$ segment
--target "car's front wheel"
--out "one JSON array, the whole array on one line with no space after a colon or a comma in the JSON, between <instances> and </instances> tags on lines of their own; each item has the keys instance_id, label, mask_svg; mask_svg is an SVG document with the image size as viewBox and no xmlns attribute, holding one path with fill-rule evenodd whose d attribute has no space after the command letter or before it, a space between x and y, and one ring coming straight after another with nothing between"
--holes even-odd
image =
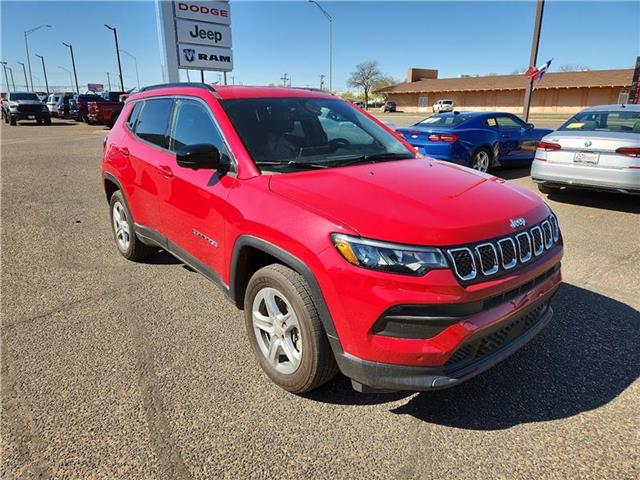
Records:
<instances>
[{"instance_id":1,"label":"car's front wheel","mask_svg":"<svg viewBox=\"0 0 640 480\"><path fill-rule=\"evenodd\" d=\"M112 229L117 248L123 256L129 260L136 261L144 260L153 254L154 248L141 242L137 237L135 233L135 225L120 189L112 195L110 202L110 208Z\"/></svg>"},{"instance_id":2,"label":"car's front wheel","mask_svg":"<svg viewBox=\"0 0 640 480\"><path fill-rule=\"evenodd\" d=\"M273 382L290 392L303 393L314 389L325 383L333 377L337 371L337 366L308 285L300 274L285 266L274 264L262 268L253 275L247 287L244 305L246 328L250 343L261 367Z\"/></svg>"},{"instance_id":3,"label":"car's front wheel","mask_svg":"<svg viewBox=\"0 0 640 480\"><path fill-rule=\"evenodd\" d=\"M479 148L473 155L471 161L471 168L486 173L489 169L491 165L491 154L489 150L484 148Z\"/></svg>"}]
</instances>

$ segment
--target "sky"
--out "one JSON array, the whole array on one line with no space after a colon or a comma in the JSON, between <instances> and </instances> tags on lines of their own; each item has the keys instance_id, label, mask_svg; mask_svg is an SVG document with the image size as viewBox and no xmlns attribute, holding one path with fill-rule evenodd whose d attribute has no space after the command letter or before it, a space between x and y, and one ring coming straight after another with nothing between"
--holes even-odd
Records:
<instances>
[{"instance_id":1,"label":"sky","mask_svg":"<svg viewBox=\"0 0 640 480\"><path fill-rule=\"evenodd\" d=\"M511 73L528 65L535 12L535 1L504 2L380 2L376 1L332 2L319 0L333 18L334 67L333 90L344 91L349 74L360 61L377 60L384 74L403 80L409 67L438 69L440 78L455 77L461 74ZM111 73L112 86L116 89L117 67L113 34L102 25L106 23L117 28L120 47L136 57L142 85L162 82L154 1L127 2L85 1L64 2L5 1L0 2L0 57L12 68L17 89L23 88L24 76L19 62L26 62L24 31L42 24L51 24L53 28L42 28L28 36L35 84L44 84L41 61L34 54L44 55L50 85L69 85L69 74L60 67L71 69L69 50L60 42L73 44L80 86L91 82L107 84L107 72ZM280 77L286 72L294 85L319 87L320 74L329 75L328 22L315 5L303 0L287 2L251 1L231 1L234 71L228 75L228 82L264 85L281 83ZM614 2L575 2L546 0L538 61L539 65L553 57L552 72L564 64L581 64L593 69L631 68L640 52L640 1ZM129 56L121 55L125 88L136 86L135 64ZM219 80L218 72L206 72L206 80L214 82ZM199 81L199 72L191 72L191 80ZM3 74L1 88L6 89Z\"/></svg>"}]
</instances>

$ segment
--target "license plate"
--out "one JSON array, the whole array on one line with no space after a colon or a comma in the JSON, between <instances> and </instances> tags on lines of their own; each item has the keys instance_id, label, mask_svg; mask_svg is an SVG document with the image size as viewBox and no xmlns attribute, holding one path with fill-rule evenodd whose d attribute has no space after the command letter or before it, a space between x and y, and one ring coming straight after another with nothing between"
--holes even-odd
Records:
<instances>
[{"instance_id":1,"label":"license plate","mask_svg":"<svg viewBox=\"0 0 640 480\"><path fill-rule=\"evenodd\" d=\"M588 165L598 165L599 155L600 154L588 152L576 152L574 155L574 163L578 163Z\"/></svg>"},{"instance_id":2,"label":"license plate","mask_svg":"<svg viewBox=\"0 0 640 480\"><path fill-rule=\"evenodd\" d=\"M33 115L28 115L28 119L31 120L35 119L35 116Z\"/></svg>"}]
</instances>

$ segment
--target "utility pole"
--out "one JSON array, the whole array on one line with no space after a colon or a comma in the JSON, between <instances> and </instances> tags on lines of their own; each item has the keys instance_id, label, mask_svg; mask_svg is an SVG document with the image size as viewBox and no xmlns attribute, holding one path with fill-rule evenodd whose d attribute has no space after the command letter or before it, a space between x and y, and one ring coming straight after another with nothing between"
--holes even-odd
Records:
<instances>
[{"instance_id":1,"label":"utility pole","mask_svg":"<svg viewBox=\"0 0 640 480\"><path fill-rule=\"evenodd\" d=\"M32 72L30 62L30 58L28 40L28 36L38 30L42 28L51 28L51 25L45 25L43 24L31 29L24 32L25 44L29 70L29 74L31 89L31 91L34 91L33 86ZM27 90L29 90L29 86L27 84Z\"/></svg>"},{"instance_id":2,"label":"utility pole","mask_svg":"<svg viewBox=\"0 0 640 480\"><path fill-rule=\"evenodd\" d=\"M544 6L544 0L537 0L536 13L529 65L535 67L537 62L537 57L539 45L542 22ZM525 122L528 122L529 116L532 92L533 88L534 80L535 79L531 78L526 89L524 98L523 115Z\"/></svg>"},{"instance_id":3,"label":"utility pole","mask_svg":"<svg viewBox=\"0 0 640 480\"><path fill-rule=\"evenodd\" d=\"M106 72L108 81L108 85L109 91L111 91L111 87L110 74L109 72Z\"/></svg>"},{"instance_id":4,"label":"utility pole","mask_svg":"<svg viewBox=\"0 0 640 480\"><path fill-rule=\"evenodd\" d=\"M42 62L43 72L44 72L45 84L47 94L47 98L49 95L49 89L47 76L45 64L44 59L45 58L41 55L35 54L35 56L40 58Z\"/></svg>"},{"instance_id":5,"label":"utility pole","mask_svg":"<svg viewBox=\"0 0 640 480\"><path fill-rule=\"evenodd\" d=\"M29 87L26 70L25 64L22 62L18 62L18 64L22 65L24 75L25 83L26 90L29 91Z\"/></svg>"},{"instance_id":6,"label":"utility pole","mask_svg":"<svg viewBox=\"0 0 640 480\"><path fill-rule=\"evenodd\" d=\"M11 92L11 87L9 83L7 71L7 63L6 61L2 61L1 63L3 67L5 79L7 87L7 91L10 92Z\"/></svg>"},{"instance_id":7,"label":"utility pole","mask_svg":"<svg viewBox=\"0 0 640 480\"><path fill-rule=\"evenodd\" d=\"M125 91L124 87L122 71L121 65L120 54L118 43L117 31L115 27L112 27L106 24L104 24L105 27L113 31L114 35L118 66L120 79L121 91Z\"/></svg>"},{"instance_id":8,"label":"utility pole","mask_svg":"<svg viewBox=\"0 0 640 480\"><path fill-rule=\"evenodd\" d=\"M135 67L136 73L137 87L139 91L140 89L140 82L137 61L136 57L130 53L126 51L121 49L120 51L128 56L133 59Z\"/></svg>"},{"instance_id":9,"label":"utility pole","mask_svg":"<svg viewBox=\"0 0 640 480\"><path fill-rule=\"evenodd\" d=\"M16 90L14 78L12 69L11 67L7 67L10 73L10 75L12 83L12 87L14 91Z\"/></svg>"},{"instance_id":10,"label":"utility pole","mask_svg":"<svg viewBox=\"0 0 640 480\"><path fill-rule=\"evenodd\" d=\"M71 44L64 43L62 44L70 49L71 58L74 76L75 80L76 88L76 92L79 96L79 89L77 75L75 62L74 57L73 48Z\"/></svg>"},{"instance_id":11,"label":"utility pole","mask_svg":"<svg viewBox=\"0 0 640 480\"><path fill-rule=\"evenodd\" d=\"M284 73L282 77L280 79L282 80L284 88L285 87L287 87L288 75L287 73Z\"/></svg>"},{"instance_id":12,"label":"utility pole","mask_svg":"<svg viewBox=\"0 0 640 480\"><path fill-rule=\"evenodd\" d=\"M231 76L230 79L231 77L231 81L232 85L235 85L235 76Z\"/></svg>"},{"instance_id":13,"label":"utility pole","mask_svg":"<svg viewBox=\"0 0 640 480\"><path fill-rule=\"evenodd\" d=\"M320 90L324 90L325 85L324 82L325 75L323 74L321 74L320 77Z\"/></svg>"},{"instance_id":14,"label":"utility pole","mask_svg":"<svg viewBox=\"0 0 640 480\"><path fill-rule=\"evenodd\" d=\"M332 82L333 74L333 45L332 22L332 16L315 0L307 0L311 3L316 5L327 19L329 23L329 71L330 69L329 78L329 88L330 92L333 92Z\"/></svg>"}]
</instances>

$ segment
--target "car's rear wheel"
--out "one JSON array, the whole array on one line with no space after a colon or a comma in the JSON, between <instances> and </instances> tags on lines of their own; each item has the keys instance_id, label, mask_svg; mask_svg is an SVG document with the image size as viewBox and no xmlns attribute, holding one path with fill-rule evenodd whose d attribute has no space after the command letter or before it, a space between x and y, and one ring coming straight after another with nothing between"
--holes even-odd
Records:
<instances>
[{"instance_id":1,"label":"car's rear wheel","mask_svg":"<svg viewBox=\"0 0 640 480\"><path fill-rule=\"evenodd\" d=\"M15 116L11 116L10 119L10 125L15 126L17 125L17 118Z\"/></svg>"},{"instance_id":2,"label":"car's rear wheel","mask_svg":"<svg viewBox=\"0 0 640 480\"><path fill-rule=\"evenodd\" d=\"M337 366L307 283L301 275L286 266L274 264L262 268L253 275L248 284L244 302L245 324L250 343L261 367L273 382L290 392L303 393L314 389L325 383L333 377L337 371Z\"/></svg>"},{"instance_id":3,"label":"car's rear wheel","mask_svg":"<svg viewBox=\"0 0 640 480\"><path fill-rule=\"evenodd\" d=\"M141 242L137 237L135 233L135 224L122 194L119 190L112 194L110 201L111 223L115 241L118 249L123 256L129 260L136 261L144 260L153 254L155 248Z\"/></svg>"},{"instance_id":4,"label":"car's rear wheel","mask_svg":"<svg viewBox=\"0 0 640 480\"><path fill-rule=\"evenodd\" d=\"M479 148L473 155L471 161L471 168L483 172L487 172L491 165L491 154L489 150L485 148Z\"/></svg>"}]
</instances>

